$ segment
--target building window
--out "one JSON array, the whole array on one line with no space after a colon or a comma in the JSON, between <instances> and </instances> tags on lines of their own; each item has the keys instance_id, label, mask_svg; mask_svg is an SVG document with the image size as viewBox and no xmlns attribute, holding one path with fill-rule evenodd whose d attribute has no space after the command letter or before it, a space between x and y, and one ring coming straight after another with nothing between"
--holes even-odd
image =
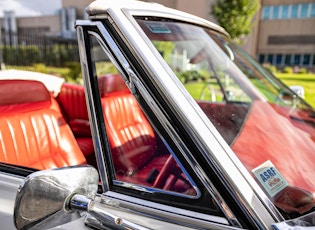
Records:
<instances>
[{"instance_id":1,"label":"building window","mask_svg":"<svg viewBox=\"0 0 315 230\"><path fill-rule=\"evenodd\" d=\"M267 61L268 59L268 63L273 64L273 60L274 60L273 54L268 54Z\"/></svg>"},{"instance_id":2,"label":"building window","mask_svg":"<svg viewBox=\"0 0 315 230\"><path fill-rule=\"evenodd\" d=\"M310 65L310 61L311 55L309 54L304 54L303 57L303 61L302 62L303 66L309 66Z\"/></svg>"},{"instance_id":3,"label":"building window","mask_svg":"<svg viewBox=\"0 0 315 230\"><path fill-rule=\"evenodd\" d=\"M315 16L315 3L305 3L301 4L292 4L280 5L268 6L264 6L262 10L262 20L267 20L274 19L272 20L282 19L286 19L307 18L314 18Z\"/></svg>"},{"instance_id":4,"label":"building window","mask_svg":"<svg viewBox=\"0 0 315 230\"><path fill-rule=\"evenodd\" d=\"M291 65L291 55L290 54L286 54L285 57L285 65Z\"/></svg>"},{"instance_id":5,"label":"building window","mask_svg":"<svg viewBox=\"0 0 315 230\"><path fill-rule=\"evenodd\" d=\"M258 61L259 59L259 63L264 63L265 61L265 55L263 54L259 54Z\"/></svg>"},{"instance_id":6,"label":"building window","mask_svg":"<svg viewBox=\"0 0 315 230\"><path fill-rule=\"evenodd\" d=\"M280 54L259 54L257 58L258 58L259 63L263 64L266 63L277 66L304 66L308 67L315 66L315 54L282 54L278 53Z\"/></svg>"},{"instance_id":7,"label":"building window","mask_svg":"<svg viewBox=\"0 0 315 230\"><path fill-rule=\"evenodd\" d=\"M281 18L283 19L287 19L288 17L289 9L289 5L283 5L281 8Z\"/></svg>"},{"instance_id":8,"label":"building window","mask_svg":"<svg viewBox=\"0 0 315 230\"><path fill-rule=\"evenodd\" d=\"M267 20L270 19L270 11L271 7L269 6L265 6L263 9L263 14L262 15L263 19Z\"/></svg>"},{"instance_id":9,"label":"building window","mask_svg":"<svg viewBox=\"0 0 315 230\"><path fill-rule=\"evenodd\" d=\"M279 6L273 6L272 20L273 19L278 19L279 17Z\"/></svg>"},{"instance_id":10,"label":"building window","mask_svg":"<svg viewBox=\"0 0 315 230\"><path fill-rule=\"evenodd\" d=\"M282 54L277 54L276 57L276 64L277 66L282 65Z\"/></svg>"},{"instance_id":11,"label":"building window","mask_svg":"<svg viewBox=\"0 0 315 230\"><path fill-rule=\"evenodd\" d=\"M315 3L312 3L311 6L311 10L310 17L315 17Z\"/></svg>"},{"instance_id":12,"label":"building window","mask_svg":"<svg viewBox=\"0 0 315 230\"><path fill-rule=\"evenodd\" d=\"M300 13L301 18L307 18L308 16L308 14L309 4L302 4L301 7L301 15Z\"/></svg>"},{"instance_id":13,"label":"building window","mask_svg":"<svg viewBox=\"0 0 315 230\"><path fill-rule=\"evenodd\" d=\"M298 11L299 5L295 4L296 5L292 5L291 8L291 17L289 18L297 18L298 16Z\"/></svg>"},{"instance_id":14,"label":"building window","mask_svg":"<svg viewBox=\"0 0 315 230\"><path fill-rule=\"evenodd\" d=\"M299 54L295 54L294 57L293 64L296 65L300 65L301 55Z\"/></svg>"}]
</instances>

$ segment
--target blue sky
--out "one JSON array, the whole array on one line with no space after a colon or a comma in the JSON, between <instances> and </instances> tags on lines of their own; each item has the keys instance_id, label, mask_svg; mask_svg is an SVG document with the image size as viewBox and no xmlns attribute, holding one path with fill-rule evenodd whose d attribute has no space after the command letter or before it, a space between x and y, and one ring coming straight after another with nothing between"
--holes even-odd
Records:
<instances>
[{"instance_id":1,"label":"blue sky","mask_svg":"<svg viewBox=\"0 0 315 230\"><path fill-rule=\"evenodd\" d=\"M17 17L22 16L32 16L45 15L49 15L54 14L57 10L61 8L61 0L0 0L0 17L3 17L3 11L11 10L15 11L15 13Z\"/></svg>"}]
</instances>

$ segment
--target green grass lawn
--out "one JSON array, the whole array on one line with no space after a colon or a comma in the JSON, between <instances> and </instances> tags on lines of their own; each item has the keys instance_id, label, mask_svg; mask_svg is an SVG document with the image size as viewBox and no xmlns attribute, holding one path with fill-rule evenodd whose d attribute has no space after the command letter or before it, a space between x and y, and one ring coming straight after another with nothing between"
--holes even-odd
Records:
<instances>
[{"instance_id":1,"label":"green grass lawn","mask_svg":"<svg viewBox=\"0 0 315 230\"><path fill-rule=\"evenodd\" d=\"M305 91L305 99L314 109L315 107L315 74L292 74L276 73L275 75L284 83L288 86L299 85L303 86ZM204 87L204 83L194 82L196 83L191 83L184 85L191 94L196 99L200 97L200 92L203 87Z\"/></svg>"},{"instance_id":2,"label":"green grass lawn","mask_svg":"<svg viewBox=\"0 0 315 230\"><path fill-rule=\"evenodd\" d=\"M292 74L276 73L275 75L284 83L289 86L296 85L300 85L304 87L305 93L305 99L314 109L315 107L315 74Z\"/></svg>"}]
</instances>

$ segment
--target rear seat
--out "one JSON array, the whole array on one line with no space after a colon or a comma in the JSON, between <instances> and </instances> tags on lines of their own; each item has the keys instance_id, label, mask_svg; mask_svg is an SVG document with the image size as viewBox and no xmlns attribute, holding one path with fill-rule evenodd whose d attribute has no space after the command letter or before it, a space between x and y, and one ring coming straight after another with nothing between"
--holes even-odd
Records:
<instances>
[{"instance_id":1,"label":"rear seat","mask_svg":"<svg viewBox=\"0 0 315 230\"><path fill-rule=\"evenodd\" d=\"M146 184L146 180L151 171L154 169L160 170L168 158L168 154L156 155L156 136L150 124L140 108L138 103L127 87L119 74L107 74L98 78L98 83L105 122L117 176L121 180L130 182ZM93 151L93 144L91 136L88 115L85 104L84 87L77 85L64 83L57 98L65 117L71 128L81 149L85 155L89 163L90 155Z\"/></svg>"},{"instance_id":2,"label":"rear seat","mask_svg":"<svg viewBox=\"0 0 315 230\"><path fill-rule=\"evenodd\" d=\"M113 157L116 172L119 179L125 181L150 185L147 181L149 174L154 170L160 170L164 164L169 155L168 154L160 155L156 154L157 151L156 138L154 131L141 109L138 103L125 84L119 75L111 74L99 79L99 86L102 98L101 99L105 123Z\"/></svg>"},{"instance_id":3,"label":"rear seat","mask_svg":"<svg viewBox=\"0 0 315 230\"><path fill-rule=\"evenodd\" d=\"M68 83L64 83L62 86L60 91L57 97L57 100L61 108L63 114L72 131L74 134L79 146L81 150L87 158L94 158L94 150L90 127L84 91L84 87L80 85L72 84Z\"/></svg>"},{"instance_id":4,"label":"rear seat","mask_svg":"<svg viewBox=\"0 0 315 230\"><path fill-rule=\"evenodd\" d=\"M35 81L13 80L0 80L0 162L13 164L40 169L46 169L67 166L85 164L86 160L73 135L70 128L64 119L59 109L56 101L50 95L47 89L41 82Z\"/></svg>"}]
</instances>

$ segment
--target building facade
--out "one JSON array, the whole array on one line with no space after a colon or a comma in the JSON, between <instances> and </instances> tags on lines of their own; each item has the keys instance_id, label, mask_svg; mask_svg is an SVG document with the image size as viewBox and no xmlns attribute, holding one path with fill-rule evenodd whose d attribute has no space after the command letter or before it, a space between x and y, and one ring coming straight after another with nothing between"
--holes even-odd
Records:
<instances>
[{"instance_id":1,"label":"building facade","mask_svg":"<svg viewBox=\"0 0 315 230\"><path fill-rule=\"evenodd\" d=\"M293 66L304 67L315 70L315 0L261 0L261 7L253 21L253 30L250 36L246 40L243 46L247 52L262 63L268 63L276 66L280 68L287 66ZM0 25L4 30L25 31L30 31L39 32L55 36L61 39L75 39L74 21L78 18L82 19L86 18L85 8L93 0L63 0L59 14L48 16L39 17L19 18L12 17L15 12L7 12L5 18L0 19ZM211 6L216 0L200 0L196 1L186 0L155 0L154 2L173 8L193 14L211 21L215 21L211 14ZM153 0L142 0L148 2Z\"/></svg>"},{"instance_id":2,"label":"building facade","mask_svg":"<svg viewBox=\"0 0 315 230\"><path fill-rule=\"evenodd\" d=\"M314 69L315 65L315 1L299 0L263 0L258 23L259 30L257 38L257 57L260 63L269 63L278 67L293 66L304 67Z\"/></svg>"}]
</instances>

